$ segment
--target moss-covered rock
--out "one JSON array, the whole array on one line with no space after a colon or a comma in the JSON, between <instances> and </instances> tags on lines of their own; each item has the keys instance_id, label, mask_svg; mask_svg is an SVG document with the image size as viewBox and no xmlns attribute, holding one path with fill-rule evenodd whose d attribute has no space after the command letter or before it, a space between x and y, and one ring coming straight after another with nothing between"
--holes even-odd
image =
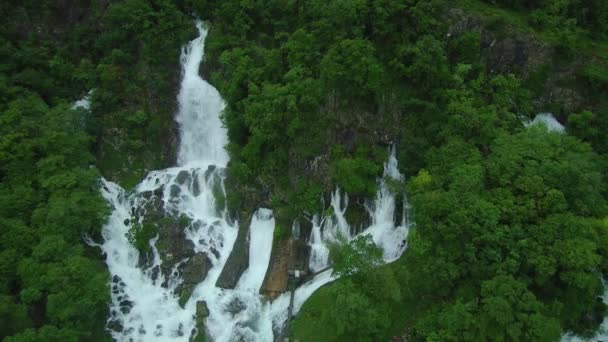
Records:
<instances>
[{"instance_id":1,"label":"moss-covered rock","mask_svg":"<svg viewBox=\"0 0 608 342\"><path fill-rule=\"evenodd\" d=\"M195 287L205 279L209 271L213 266L208 256L202 253L197 253L192 257L178 267L177 271L181 277L182 281L176 288L175 292L179 297L179 303L182 307L188 301Z\"/></svg>"},{"instance_id":2,"label":"moss-covered rock","mask_svg":"<svg viewBox=\"0 0 608 342\"><path fill-rule=\"evenodd\" d=\"M207 340L206 335L205 323L206 319L209 315L209 310L205 301L198 301L196 304L196 328L193 330L189 340L191 342L204 342Z\"/></svg>"}]
</instances>

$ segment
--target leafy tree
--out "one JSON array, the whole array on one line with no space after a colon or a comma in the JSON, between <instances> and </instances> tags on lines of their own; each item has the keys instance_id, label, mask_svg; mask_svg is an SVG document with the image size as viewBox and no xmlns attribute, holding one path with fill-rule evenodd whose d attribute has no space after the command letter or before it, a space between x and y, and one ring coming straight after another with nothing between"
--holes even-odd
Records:
<instances>
[{"instance_id":1,"label":"leafy tree","mask_svg":"<svg viewBox=\"0 0 608 342\"><path fill-rule=\"evenodd\" d=\"M352 276L359 273L366 273L370 272L374 269L383 264L382 254L382 250L376 246L370 235L361 235L349 242L342 241L334 243L331 247L331 251L330 255L332 262L333 273L339 276Z\"/></svg>"},{"instance_id":2,"label":"leafy tree","mask_svg":"<svg viewBox=\"0 0 608 342\"><path fill-rule=\"evenodd\" d=\"M383 68L375 56L375 49L371 43L366 40L358 39L356 40L344 40L339 43L329 50L321 62L321 77L330 91L336 91L341 97L350 99L362 97L372 96L380 91L383 81Z\"/></svg>"}]
</instances>

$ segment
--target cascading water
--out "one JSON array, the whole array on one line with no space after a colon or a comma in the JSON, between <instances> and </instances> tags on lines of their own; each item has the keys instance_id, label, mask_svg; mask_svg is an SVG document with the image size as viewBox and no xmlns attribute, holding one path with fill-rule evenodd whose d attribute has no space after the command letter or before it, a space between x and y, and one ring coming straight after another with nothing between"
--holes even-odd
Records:
<instances>
[{"instance_id":1,"label":"cascading water","mask_svg":"<svg viewBox=\"0 0 608 342\"><path fill-rule=\"evenodd\" d=\"M206 334L212 341L272 341L288 318L289 294L283 294L270 303L258 294L269 264L274 228L274 219L271 210L261 208L252 216L249 240L249 266L232 290L215 287L232 249L238 233L238 222L231 221L217 196L225 196L223 171L229 160L224 147L227 142L226 130L221 125L220 116L224 103L218 92L197 74L203 57L206 29L198 22L199 36L183 48L181 61L183 77L178 98L179 108L176 119L180 127L180 143L177 167L152 172L132 191L126 192L114 183L103 180L102 194L114 209L103 230L104 242L102 246L111 276L111 314L107 325L114 339L121 341L187 341L197 334ZM370 234L378 245L383 247L385 260L393 261L404 251L408 227L405 220L398 226L394 225L395 195L389 190L387 179L401 180L393 150L379 183L379 190L375 201L369 209L373 224L359 234ZM318 271L329 266L327 242L341 235L350 240L353 236L344 215L348 204L347 196L336 190L332 197L333 215L321 219L316 216L310 242L312 249L310 269ZM295 290L293 311L294 315L310 295L320 287L334 279L330 270L325 270ZM156 236L149 240L150 252L142 253L133 246L140 231L156 227ZM207 272L194 284L187 284L187 278L203 270ZM197 316L204 305L207 316L203 329ZM150 224L156 221L166 222L161 228Z\"/></svg>"},{"instance_id":2,"label":"cascading water","mask_svg":"<svg viewBox=\"0 0 608 342\"><path fill-rule=\"evenodd\" d=\"M384 166L383 178L378 180L378 190L373 205L367 207L372 224L358 235L371 235L375 243L382 248L385 261L390 262L395 260L404 252L406 245L405 241L409 230L409 224L407 220L407 201L404 197L402 221L399 226L395 226L395 195L389 188L389 181L403 182L404 178L398 171L394 146L390 153L388 162ZM313 218L313 227L310 238L311 254L309 268L313 271L318 271L328 267L329 263L329 250L327 246L327 241L334 241L340 237L350 240L354 237L345 217L348 204L348 198L345 194L343 199L340 191L336 190L332 195L331 202L332 216L321 220L317 214Z\"/></svg>"},{"instance_id":3,"label":"cascading water","mask_svg":"<svg viewBox=\"0 0 608 342\"><path fill-rule=\"evenodd\" d=\"M222 172L228 160L224 146L227 140L225 131L218 116L225 106L217 91L198 76L198 69L202 59L206 30L198 23L200 36L188 44L182 52L182 64L183 78L178 98L179 108L176 118L180 126L181 138L178 161L181 166L151 173L130 194L126 194L119 186L110 182L104 182L103 195L111 203L114 210L103 231L105 241L102 247L107 256L108 267L113 277L111 314L110 323L119 326L111 332L116 340L141 340L149 341L188 340L195 326L196 301L205 300L211 313L210 323L220 316L217 300L220 292L214 285L229 255L237 235L238 223L230 224L225 212L216 208L214 189L224 190ZM184 237L192 242L194 254L204 253L212 265L204 281L194 289L189 300L181 307L174 292L181 282L179 271L159 275L158 270L163 261L157 249L153 247L153 262L146 266L142 265L140 253L132 246L127 237L130 228L127 224L142 223L148 213L138 209L145 208L151 196L156 196L167 216L186 216L192 224L185 230ZM176 264L178 268L186 259ZM271 220L268 213L264 220ZM153 245L158 238L150 241Z\"/></svg>"},{"instance_id":4,"label":"cascading water","mask_svg":"<svg viewBox=\"0 0 608 342\"><path fill-rule=\"evenodd\" d=\"M526 126L543 125L550 131L561 133L565 133L565 127L550 113L541 113L536 115L532 121L525 121L524 124Z\"/></svg>"}]
</instances>

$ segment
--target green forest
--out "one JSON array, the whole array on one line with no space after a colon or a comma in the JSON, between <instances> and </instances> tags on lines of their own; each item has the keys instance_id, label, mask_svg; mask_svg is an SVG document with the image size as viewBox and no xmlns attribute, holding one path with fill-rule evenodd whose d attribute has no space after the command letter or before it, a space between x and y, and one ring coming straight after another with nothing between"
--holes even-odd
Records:
<instances>
[{"instance_id":1,"label":"green forest","mask_svg":"<svg viewBox=\"0 0 608 342\"><path fill-rule=\"evenodd\" d=\"M111 341L105 328L110 300L110 277L101 254L91 243L102 241L101 229L110 212L99 191L102 176L130 190L148 171L174 165L177 140L174 119L181 47L197 35L193 20L200 18L210 27L201 74L217 88L227 104L221 118L228 131L227 205L234 212L268 202L276 216L275 242L289 238L290 223L324 209L319 200L339 186L353 198L347 217L356 223L366 214L361 201L373 198L391 143L396 146L399 166L407 181L402 186L410 201L412 226L404 255L393 263L383 264L380 251L368 239L360 238L331 250L334 273L342 278L320 289L307 301L291 325L290 337L300 341L502 341L557 341L567 332L592 337L608 311L601 298L608 267L608 2L603 0L264 0L111 0L7 1L0 3L0 183L0 340L11 342L40 341ZM566 128L565 134L523 124L543 112L551 112ZM91 91L89 112L71 105Z\"/></svg>"}]
</instances>

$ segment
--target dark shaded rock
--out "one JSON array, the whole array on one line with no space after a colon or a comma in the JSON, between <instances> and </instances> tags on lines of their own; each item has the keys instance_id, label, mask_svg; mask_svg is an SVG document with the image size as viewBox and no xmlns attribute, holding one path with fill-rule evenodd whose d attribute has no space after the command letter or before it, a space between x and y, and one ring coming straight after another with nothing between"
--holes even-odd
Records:
<instances>
[{"instance_id":1,"label":"dark shaded rock","mask_svg":"<svg viewBox=\"0 0 608 342\"><path fill-rule=\"evenodd\" d=\"M468 32L479 32L481 52L485 59L488 70L491 74L516 73L525 79L533 71L551 59L553 49L547 44L527 33L519 32L504 21L498 25L485 22L486 18L455 8L449 10L448 15L449 24L448 37L452 39Z\"/></svg>"},{"instance_id":2,"label":"dark shaded rock","mask_svg":"<svg viewBox=\"0 0 608 342\"><path fill-rule=\"evenodd\" d=\"M188 222L181 222L178 218L170 217L165 219L160 223L159 232L159 239L156 246L162 260L161 271L167 280L170 276L170 274L176 264L184 259L194 257L194 244L190 240L186 238L185 231Z\"/></svg>"},{"instance_id":3,"label":"dark shaded rock","mask_svg":"<svg viewBox=\"0 0 608 342\"><path fill-rule=\"evenodd\" d=\"M114 331L118 332L122 332L124 328L123 324L118 320L112 320L107 324L107 328Z\"/></svg>"},{"instance_id":4,"label":"dark shaded rock","mask_svg":"<svg viewBox=\"0 0 608 342\"><path fill-rule=\"evenodd\" d=\"M308 241L310 238L313 226L311 221L305 218L301 218L296 221L296 223L298 232L297 236L293 236L296 238L301 240Z\"/></svg>"},{"instance_id":5,"label":"dark shaded rock","mask_svg":"<svg viewBox=\"0 0 608 342\"><path fill-rule=\"evenodd\" d=\"M206 335L205 323L206 319L209 315L209 310L205 301L197 301L196 306L196 327L192 331L189 340L191 342L203 342L207 340Z\"/></svg>"},{"instance_id":6,"label":"dark shaded rock","mask_svg":"<svg viewBox=\"0 0 608 342\"><path fill-rule=\"evenodd\" d=\"M120 311L124 314L128 314L131 310L133 306L133 302L129 301L131 300L122 300L119 304Z\"/></svg>"},{"instance_id":7,"label":"dark shaded rock","mask_svg":"<svg viewBox=\"0 0 608 342\"><path fill-rule=\"evenodd\" d=\"M206 277L209 271L213 266L209 258L204 253L198 253L178 267L178 272L181 274L182 282L174 291L180 296L179 304L183 306L188 300L197 284L201 283Z\"/></svg>"},{"instance_id":8,"label":"dark shaded rock","mask_svg":"<svg viewBox=\"0 0 608 342\"><path fill-rule=\"evenodd\" d=\"M536 111L546 111L548 107L557 116L564 116L590 107L580 89L573 85L577 75L577 70L587 57L580 56L570 61L555 62L556 57L559 57L559 52L549 43L531 33L522 31L505 20L497 22L482 16L454 8L448 11L447 20L449 22L448 39L456 39L463 34L473 32L479 33L480 39L480 53L490 74L504 74L513 73L525 82L533 77L538 89L533 102Z\"/></svg>"},{"instance_id":9,"label":"dark shaded rock","mask_svg":"<svg viewBox=\"0 0 608 342\"><path fill-rule=\"evenodd\" d=\"M247 308L247 305L240 298L236 297L235 297L226 305L225 310L228 312L233 316L234 316Z\"/></svg>"},{"instance_id":10,"label":"dark shaded rock","mask_svg":"<svg viewBox=\"0 0 608 342\"><path fill-rule=\"evenodd\" d=\"M162 336L162 326L161 324L157 324L155 328L154 335L155 337L159 337Z\"/></svg>"},{"instance_id":11,"label":"dark shaded rock","mask_svg":"<svg viewBox=\"0 0 608 342\"><path fill-rule=\"evenodd\" d=\"M247 268L249 264L249 229L251 217L246 224L240 225L237 237L229 257L216 283L216 286L227 289L233 289L236 285L242 274Z\"/></svg>"},{"instance_id":12,"label":"dark shaded rock","mask_svg":"<svg viewBox=\"0 0 608 342\"><path fill-rule=\"evenodd\" d=\"M181 189L178 185L174 184L170 186L170 196L172 197L176 197L180 194L181 190Z\"/></svg>"},{"instance_id":13,"label":"dark shaded rock","mask_svg":"<svg viewBox=\"0 0 608 342\"><path fill-rule=\"evenodd\" d=\"M176 177L175 181L179 184L182 185L189 181L191 177L189 173L187 171L183 170L181 171L180 171Z\"/></svg>"},{"instance_id":14,"label":"dark shaded rock","mask_svg":"<svg viewBox=\"0 0 608 342\"><path fill-rule=\"evenodd\" d=\"M351 228L351 233L356 234L363 230L371 225L371 219L369 214L365 206L365 198L361 197L351 196L349 199L349 205L345 213L345 218L349 224Z\"/></svg>"},{"instance_id":15,"label":"dark shaded rock","mask_svg":"<svg viewBox=\"0 0 608 342\"><path fill-rule=\"evenodd\" d=\"M156 281L160 272L160 268L158 265L154 267L151 272L151 279L154 281Z\"/></svg>"},{"instance_id":16,"label":"dark shaded rock","mask_svg":"<svg viewBox=\"0 0 608 342\"><path fill-rule=\"evenodd\" d=\"M129 226L130 224L130 219L126 218L128 219L125 219L123 223L124 223L125 226Z\"/></svg>"},{"instance_id":17,"label":"dark shaded rock","mask_svg":"<svg viewBox=\"0 0 608 342\"><path fill-rule=\"evenodd\" d=\"M200 193L200 186L199 179L195 174L192 184L192 193L194 196L198 196Z\"/></svg>"},{"instance_id":18,"label":"dark shaded rock","mask_svg":"<svg viewBox=\"0 0 608 342\"><path fill-rule=\"evenodd\" d=\"M210 313L207 305L205 301L197 301L196 306L197 323L202 322L204 322L204 318L208 317Z\"/></svg>"},{"instance_id":19,"label":"dark shaded rock","mask_svg":"<svg viewBox=\"0 0 608 342\"><path fill-rule=\"evenodd\" d=\"M152 250L150 249L146 252L142 252L140 251L138 258L138 265L143 268L148 268L152 266L154 260L154 256Z\"/></svg>"},{"instance_id":20,"label":"dark shaded rock","mask_svg":"<svg viewBox=\"0 0 608 342\"><path fill-rule=\"evenodd\" d=\"M293 239L289 241L290 245L289 265L288 268L290 270L298 270L303 272L308 273L309 269L308 269L311 247L303 240L297 240Z\"/></svg>"},{"instance_id":21,"label":"dark shaded rock","mask_svg":"<svg viewBox=\"0 0 608 342\"><path fill-rule=\"evenodd\" d=\"M205 180L208 180L211 175L216 171L216 166L214 165L210 165L207 170L205 170L204 176Z\"/></svg>"}]
</instances>

